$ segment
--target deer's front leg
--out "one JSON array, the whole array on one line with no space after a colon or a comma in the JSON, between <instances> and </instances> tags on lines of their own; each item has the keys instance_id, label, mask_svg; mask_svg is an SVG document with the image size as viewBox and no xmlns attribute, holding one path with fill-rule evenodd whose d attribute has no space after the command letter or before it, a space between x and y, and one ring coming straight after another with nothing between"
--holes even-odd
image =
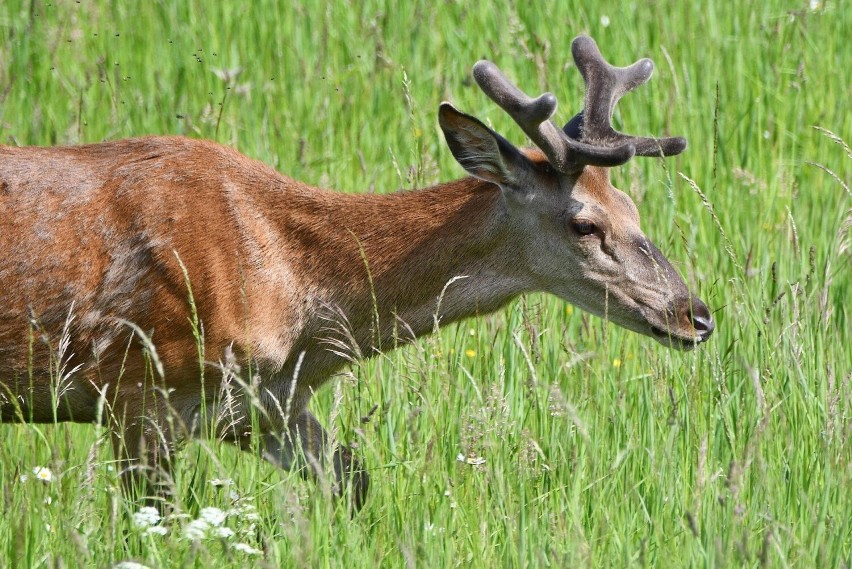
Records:
<instances>
[{"instance_id":1,"label":"deer's front leg","mask_svg":"<svg viewBox=\"0 0 852 569\"><path fill-rule=\"evenodd\" d=\"M267 432L262 435L262 454L263 458L287 470L296 470L305 477L315 478L318 483L327 487L337 496L345 496L349 494L354 510L360 510L364 503L369 485L369 476L345 446L339 445L330 450L328 435L313 415L305 409L292 420L284 432ZM328 468L329 459L333 470ZM332 472L334 479L329 479Z\"/></svg>"}]
</instances>

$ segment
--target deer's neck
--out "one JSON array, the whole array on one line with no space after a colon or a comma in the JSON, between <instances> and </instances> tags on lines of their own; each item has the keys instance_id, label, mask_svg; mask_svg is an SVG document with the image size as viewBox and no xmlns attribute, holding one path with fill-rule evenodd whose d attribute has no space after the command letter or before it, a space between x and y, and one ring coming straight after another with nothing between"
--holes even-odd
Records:
<instances>
[{"instance_id":1,"label":"deer's neck","mask_svg":"<svg viewBox=\"0 0 852 569\"><path fill-rule=\"evenodd\" d=\"M495 186L471 178L423 190L385 195L346 195L328 192L313 192L304 195L304 203L295 204L288 214L289 234L296 234L301 245L299 274L307 275L311 295L328 310L319 311L332 319L344 320L365 355L392 346L397 339L404 341L432 332L437 321L443 324L495 310L520 293L530 288L518 266L520 255L514 250L518 241L512 237L500 190Z\"/></svg>"}]
</instances>

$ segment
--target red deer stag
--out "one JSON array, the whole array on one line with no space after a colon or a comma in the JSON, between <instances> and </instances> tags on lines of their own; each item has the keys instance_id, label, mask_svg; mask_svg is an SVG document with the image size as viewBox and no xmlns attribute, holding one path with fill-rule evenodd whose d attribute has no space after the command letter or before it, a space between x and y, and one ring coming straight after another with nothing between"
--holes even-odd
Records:
<instances>
[{"instance_id":1,"label":"red deer stag","mask_svg":"<svg viewBox=\"0 0 852 569\"><path fill-rule=\"evenodd\" d=\"M622 95L650 79L654 64L646 58L622 69L605 62L592 38L577 37L571 50L586 84L584 109L561 130L551 120L557 100L550 92L531 100L488 61L477 62L472 74L482 90L512 117L539 149L520 150L475 118L442 102L438 118L452 154L471 177L423 190L379 195L348 195L309 187L217 143L178 137L148 137L72 147L0 147L0 419L6 422L108 421L115 426L114 445L131 482L143 471L163 482L174 442L200 432L205 417L220 417L217 405L228 399L229 415L214 434L248 450L251 430L256 429L263 457L283 467L320 475L330 461L337 490L349 486L356 507L363 502L369 478L345 447L335 447L307 408L311 395L354 355L371 356L392 345L432 332L437 318L443 324L496 310L521 293L542 290L673 348L688 349L709 338L715 326L709 311L640 229L637 208L628 196L611 185L608 169L638 156L670 156L686 148L684 138L637 138L612 129L612 110ZM251 373L252 386L226 391L222 373L204 372L205 360L223 360L226 353Z\"/></svg>"}]
</instances>

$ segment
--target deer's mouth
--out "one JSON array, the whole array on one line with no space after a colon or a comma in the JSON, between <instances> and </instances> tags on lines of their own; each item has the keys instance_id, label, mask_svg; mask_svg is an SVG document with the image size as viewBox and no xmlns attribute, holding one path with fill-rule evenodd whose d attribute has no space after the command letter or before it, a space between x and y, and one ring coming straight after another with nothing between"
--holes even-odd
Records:
<instances>
[{"instance_id":1,"label":"deer's mouth","mask_svg":"<svg viewBox=\"0 0 852 569\"><path fill-rule=\"evenodd\" d=\"M650 330L653 337L661 343L667 346L684 351L692 350L699 344L707 339L700 336L685 336L678 334L671 330L664 330L655 326L651 325Z\"/></svg>"}]
</instances>

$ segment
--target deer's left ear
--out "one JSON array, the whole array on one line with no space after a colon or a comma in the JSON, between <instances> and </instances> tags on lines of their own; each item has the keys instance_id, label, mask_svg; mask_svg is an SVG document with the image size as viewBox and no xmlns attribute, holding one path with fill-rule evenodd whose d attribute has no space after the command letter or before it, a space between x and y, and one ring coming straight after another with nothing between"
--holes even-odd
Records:
<instances>
[{"instance_id":1,"label":"deer's left ear","mask_svg":"<svg viewBox=\"0 0 852 569\"><path fill-rule=\"evenodd\" d=\"M478 178L506 187L513 186L518 177L518 170L524 168L529 161L519 150L476 118L461 112L445 101L439 107L439 123L444 133L449 147L454 157L468 173Z\"/></svg>"}]
</instances>

